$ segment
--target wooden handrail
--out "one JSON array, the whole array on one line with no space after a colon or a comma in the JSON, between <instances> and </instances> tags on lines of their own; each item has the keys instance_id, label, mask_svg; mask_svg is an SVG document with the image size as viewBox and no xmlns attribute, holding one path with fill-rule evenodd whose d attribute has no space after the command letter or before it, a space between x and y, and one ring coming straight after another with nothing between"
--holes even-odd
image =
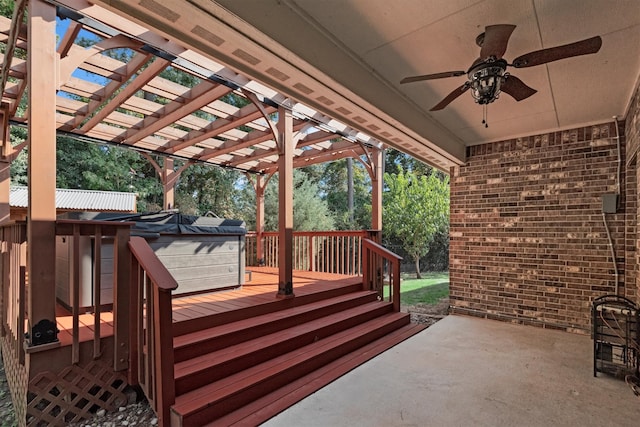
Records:
<instances>
[{"instance_id":1,"label":"wooden handrail","mask_svg":"<svg viewBox=\"0 0 640 427\"><path fill-rule=\"evenodd\" d=\"M293 270L303 270L328 273L350 275L361 275L361 255L360 251L362 239L370 236L370 232L366 230L337 231L297 231L293 233ZM259 237L256 232L247 232L246 237L246 266L261 264L270 267L278 267L278 254L280 249L278 232L262 232ZM262 258L258 260L258 253L262 254Z\"/></svg>"},{"instance_id":2,"label":"wooden handrail","mask_svg":"<svg viewBox=\"0 0 640 427\"><path fill-rule=\"evenodd\" d=\"M295 236L360 236L365 237L367 236L367 232L363 230L330 230L328 231L296 231L292 234ZM278 232L263 232L262 235L265 236L279 236ZM255 235L255 232L248 232L247 235Z\"/></svg>"},{"instance_id":3,"label":"wooden handrail","mask_svg":"<svg viewBox=\"0 0 640 427\"><path fill-rule=\"evenodd\" d=\"M363 239L363 246L370 250L371 250L386 258L397 260L399 263L403 258L381 245L369 239Z\"/></svg>"},{"instance_id":4,"label":"wooden handrail","mask_svg":"<svg viewBox=\"0 0 640 427\"><path fill-rule=\"evenodd\" d=\"M132 358L135 364L133 368L137 382L130 374L129 383L138 383L158 416L159 426L168 426L170 422L170 408L175 402L174 358L172 320L172 291L178 287L178 283L160 261L146 241L140 237L132 237L129 242L132 271L131 277L132 305L135 310L134 331L131 338Z\"/></svg>"},{"instance_id":5,"label":"wooden handrail","mask_svg":"<svg viewBox=\"0 0 640 427\"><path fill-rule=\"evenodd\" d=\"M400 265L402 257L392 252L375 242L369 239L362 239L363 286L365 290L377 290L381 299L384 299L384 294L385 280L384 278L385 264L388 264L389 284L389 297L393 304L394 311L400 312Z\"/></svg>"}]
</instances>

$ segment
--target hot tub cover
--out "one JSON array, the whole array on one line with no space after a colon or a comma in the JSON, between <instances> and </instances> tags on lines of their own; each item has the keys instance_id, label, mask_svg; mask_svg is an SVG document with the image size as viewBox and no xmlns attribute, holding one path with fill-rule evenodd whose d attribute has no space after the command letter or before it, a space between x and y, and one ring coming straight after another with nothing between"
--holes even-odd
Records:
<instances>
[{"instance_id":1,"label":"hot tub cover","mask_svg":"<svg viewBox=\"0 0 640 427\"><path fill-rule=\"evenodd\" d=\"M186 215L175 212L142 213L130 214L95 212L68 212L57 217L61 219L70 219L125 222L133 222L132 235L148 237L154 235L164 234L183 235L205 234L226 235L246 235L246 224L241 220L203 216Z\"/></svg>"}]
</instances>

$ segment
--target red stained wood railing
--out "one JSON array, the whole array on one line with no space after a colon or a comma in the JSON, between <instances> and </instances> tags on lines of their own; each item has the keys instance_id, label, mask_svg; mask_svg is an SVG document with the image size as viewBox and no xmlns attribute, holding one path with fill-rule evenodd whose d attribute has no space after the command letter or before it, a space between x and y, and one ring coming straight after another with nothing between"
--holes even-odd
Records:
<instances>
[{"instance_id":1,"label":"red stained wood railing","mask_svg":"<svg viewBox=\"0 0 640 427\"><path fill-rule=\"evenodd\" d=\"M101 299L104 287L102 271L104 248L108 246L113 248L113 265L112 278L115 346L114 347L114 370L125 370L129 368L130 334L130 310L127 302L117 302L128 295L128 252L127 243L129 239L131 223L125 222L70 220L56 220L56 236L65 239L71 239L70 268L69 274L70 308L72 315L72 363L77 364L80 359L80 327L79 316L84 312L92 312L94 316L93 345L93 357L97 359L102 355L100 316L105 307ZM91 278L93 298L88 306L84 303L81 308L80 296L82 283L81 270L82 259L88 255L84 251L88 248L92 251L91 260L93 273ZM87 246L81 244L81 239L86 239L91 243Z\"/></svg>"},{"instance_id":2,"label":"red stained wood railing","mask_svg":"<svg viewBox=\"0 0 640 427\"><path fill-rule=\"evenodd\" d=\"M389 250L369 239L362 239L363 286L365 290L375 290L378 292L380 299L387 299L393 302L394 311L400 312L400 265L402 258Z\"/></svg>"},{"instance_id":3,"label":"red stained wood railing","mask_svg":"<svg viewBox=\"0 0 640 427\"><path fill-rule=\"evenodd\" d=\"M26 222L12 222L2 226L1 231L2 242L1 246L2 260L1 266L2 270L2 285L0 309L1 313L0 332L3 337L9 335L12 348L15 356L19 363L24 365L25 361L24 344L26 309Z\"/></svg>"},{"instance_id":4,"label":"red stained wood railing","mask_svg":"<svg viewBox=\"0 0 640 427\"><path fill-rule=\"evenodd\" d=\"M56 237L63 239L71 239L69 258L69 288L70 296L68 303L72 316L72 336L71 363L77 364L80 359L80 325L79 318L82 312L90 312L94 314L93 343L93 356L98 359L102 354L100 316L104 306L100 298L104 285L101 270L104 245L114 245L113 255L114 261L113 284L114 298L117 293L127 295L128 281L120 281L128 271L128 252L126 245L129 239L129 230L132 223L95 221L67 220L57 220L56 225ZM48 346L34 346L25 348L24 341L25 327L27 316L28 280L26 276L27 266L27 258L26 221L6 223L0 229L2 245L2 255L1 330L3 334L10 333L15 346L17 359L24 364L25 352L35 352ZM130 310L128 306L118 311L114 302L114 326L120 325L120 333L114 332L116 342L122 344L114 346L115 370L128 369ZM81 259L87 255L83 250L79 240L86 238L93 242L93 251L92 260L94 271L92 279L92 292L94 297L90 303L80 307L81 275ZM49 302L55 307L57 301L53 300Z\"/></svg>"},{"instance_id":5,"label":"red stained wood railing","mask_svg":"<svg viewBox=\"0 0 640 427\"><path fill-rule=\"evenodd\" d=\"M169 426L170 406L175 403L175 395L171 293L178 287L177 282L157 257L146 241L140 237L132 237L129 243L131 254L131 287L134 300L132 306L136 311L133 323L135 330L132 340L137 344L132 346L132 360L136 360L137 381L158 416L159 426Z\"/></svg>"},{"instance_id":6,"label":"red stained wood railing","mask_svg":"<svg viewBox=\"0 0 640 427\"><path fill-rule=\"evenodd\" d=\"M293 239L293 266L294 270L321 272L350 275L362 275L361 256L360 251L362 239L368 236L368 231L315 231L313 232L294 232ZM246 266L257 265L256 249L259 244L263 244L264 265L270 267L278 267L279 240L277 232L263 232L262 237L262 242L258 242L256 233L248 233L246 237Z\"/></svg>"}]
</instances>

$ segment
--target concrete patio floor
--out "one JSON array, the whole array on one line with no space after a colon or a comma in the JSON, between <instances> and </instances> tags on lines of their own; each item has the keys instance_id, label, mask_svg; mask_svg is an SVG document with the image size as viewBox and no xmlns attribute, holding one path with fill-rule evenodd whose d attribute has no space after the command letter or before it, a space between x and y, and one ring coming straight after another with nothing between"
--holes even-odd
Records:
<instances>
[{"instance_id":1,"label":"concrete patio floor","mask_svg":"<svg viewBox=\"0 0 640 427\"><path fill-rule=\"evenodd\" d=\"M640 426L640 400L623 381L600 374L597 378L593 377L592 341L586 336L471 317L452 315L354 370L265 423L266 427L295 426L544 426Z\"/></svg>"}]
</instances>

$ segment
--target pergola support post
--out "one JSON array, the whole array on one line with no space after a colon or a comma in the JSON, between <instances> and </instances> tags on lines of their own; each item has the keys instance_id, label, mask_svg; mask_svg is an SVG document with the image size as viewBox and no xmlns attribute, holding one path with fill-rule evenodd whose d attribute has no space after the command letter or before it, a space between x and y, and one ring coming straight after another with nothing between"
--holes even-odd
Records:
<instances>
[{"instance_id":1,"label":"pergola support post","mask_svg":"<svg viewBox=\"0 0 640 427\"><path fill-rule=\"evenodd\" d=\"M28 279L29 283L28 302L28 342L30 346L45 344L58 341L55 314L55 255L56 215L55 198L56 176L56 124L55 120L56 102L56 78L51 78L58 66L56 47L56 10L54 5L41 0L29 0L28 5L28 54L27 58L28 78L28 144L29 148L28 167L29 197L28 203L27 240L29 245L28 256Z\"/></svg>"},{"instance_id":2,"label":"pergola support post","mask_svg":"<svg viewBox=\"0 0 640 427\"><path fill-rule=\"evenodd\" d=\"M174 170L174 162L172 158L165 158L163 168L162 180L163 188L163 210L169 210L175 208L175 183L177 179L177 175L174 179L174 175L177 173Z\"/></svg>"},{"instance_id":3,"label":"pergola support post","mask_svg":"<svg viewBox=\"0 0 640 427\"><path fill-rule=\"evenodd\" d=\"M254 187L256 194L256 256L258 264L261 266L266 264L264 249L264 243L263 239L265 214L265 193L266 185L268 182L268 177L264 175L257 175L255 179Z\"/></svg>"},{"instance_id":4,"label":"pergola support post","mask_svg":"<svg viewBox=\"0 0 640 427\"><path fill-rule=\"evenodd\" d=\"M2 127L1 131L2 145L2 153L0 156L0 224L7 223L10 219L10 171L12 148L10 139L8 118L9 116L6 106L0 109L0 123Z\"/></svg>"},{"instance_id":5,"label":"pergola support post","mask_svg":"<svg viewBox=\"0 0 640 427\"><path fill-rule=\"evenodd\" d=\"M374 241L381 244L382 220L382 208L383 176L384 150L380 148L373 149L371 154L372 162L371 178L372 186L372 202L371 229L376 235Z\"/></svg>"},{"instance_id":6,"label":"pergola support post","mask_svg":"<svg viewBox=\"0 0 640 427\"><path fill-rule=\"evenodd\" d=\"M151 164L159 175L163 188L163 210L175 209L175 186L179 177L186 168L194 163L190 161L187 162L177 170L174 169L174 159L169 157L164 158L163 166L161 166L147 153L141 153Z\"/></svg>"},{"instance_id":7,"label":"pergola support post","mask_svg":"<svg viewBox=\"0 0 640 427\"><path fill-rule=\"evenodd\" d=\"M289 298L294 296L293 287L293 265L292 260L293 250L293 155L295 144L293 129L293 116L292 111L281 106L278 108L277 141L279 148L278 170L279 182L279 250L278 254L279 280L277 296L281 298Z\"/></svg>"}]
</instances>

